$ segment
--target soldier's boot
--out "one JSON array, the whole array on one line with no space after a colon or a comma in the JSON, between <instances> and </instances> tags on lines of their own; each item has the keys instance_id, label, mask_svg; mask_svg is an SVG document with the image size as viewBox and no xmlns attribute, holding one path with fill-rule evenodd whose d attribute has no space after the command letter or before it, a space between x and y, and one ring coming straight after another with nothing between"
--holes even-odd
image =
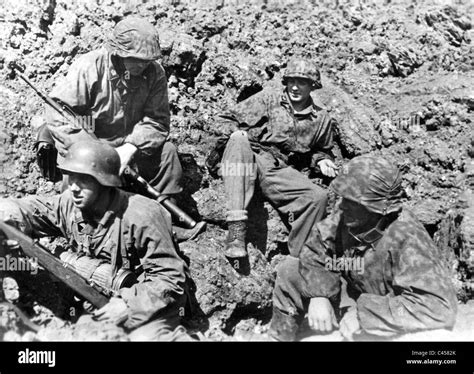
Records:
<instances>
[{"instance_id":1,"label":"soldier's boot","mask_svg":"<svg viewBox=\"0 0 474 374\"><path fill-rule=\"evenodd\" d=\"M299 324L297 318L293 316L284 313L277 309L278 308L273 308L273 312L269 330L268 333L269 336L279 341L294 341L299 328Z\"/></svg>"},{"instance_id":2,"label":"soldier's boot","mask_svg":"<svg viewBox=\"0 0 474 374\"><path fill-rule=\"evenodd\" d=\"M247 220L239 220L237 221L228 221L228 235L226 239L224 250L225 256L229 258L243 258L247 256L246 240Z\"/></svg>"}]
</instances>

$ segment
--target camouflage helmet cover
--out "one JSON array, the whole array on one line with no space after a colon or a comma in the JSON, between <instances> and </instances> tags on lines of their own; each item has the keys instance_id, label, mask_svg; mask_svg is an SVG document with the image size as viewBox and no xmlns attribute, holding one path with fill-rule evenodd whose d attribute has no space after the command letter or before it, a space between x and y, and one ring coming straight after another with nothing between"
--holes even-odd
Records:
<instances>
[{"instance_id":1,"label":"camouflage helmet cover","mask_svg":"<svg viewBox=\"0 0 474 374\"><path fill-rule=\"evenodd\" d=\"M320 73L319 69L317 67L311 60L303 58L294 58L289 61L286 69L284 73L282 82L286 85L288 78L302 78L306 79L311 80L313 85L313 89L317 89L322 88Z\"/></svg>"},{"instance_id":2,"label":"camouflage helmet cover","mask_svg":"<svg viewBox=\"0 0 474 374\"><path fill-rule=\"evenodd\" d=\"M66 173L70 172L90 175L96 179L102 186L113 186L117 187L121 186L121 181L119 176L120 166L120 157L116 150L108 144L97 141L80 141L71 145L67 151L66 157L59 162L59 168Z\"/></svg>"},{"instance_id":3,"label":"camouflage helmet cover","mask_svg":"<svg viewBox=\"0 0 474 374\"><path fill-rule=\"evenodd\" d=\"M152 24L141 17L131 16L117 23L109 39L106 44L106 48L111 52L123 58L129 57L144 60L151 61L155 60L161 56L158 32Z\"/></svg>"},{"instance_id":4,"label":"camouflage helmet cover","mask_svg":"<svg viewBox=\"0 0 474 374\"><path fill-rule=\"evenodd\" d=\"M362 205L372 212L384 215L401 210L401 204L404 194L404 190L401 183L402 179L400 170L393 164L381 157L367 156L360 156L353 159L343 167L341 172L336 179L335 178L329 187L337 194L349 200L353 201Z\"/></svg>"}]
</instances>

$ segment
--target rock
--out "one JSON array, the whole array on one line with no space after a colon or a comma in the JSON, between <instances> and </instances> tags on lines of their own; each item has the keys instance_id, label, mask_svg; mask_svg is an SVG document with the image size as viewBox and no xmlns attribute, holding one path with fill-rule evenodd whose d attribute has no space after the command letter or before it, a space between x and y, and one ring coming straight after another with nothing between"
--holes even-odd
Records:
<instances>
[{"instance_id":1,"label":"rock","mask_svg":"<svg viewBox=\"0 0 474 374\"><path fill-rule=\"evenodd\" d=\"M163 55L163 64L168 76L173 75L177 78L183 80L187 86L193 86L196 76L200 73L203 62L204 63L206 56L205 50L201 41L195 39L191 36L183 33L177 33L167 29L160 29L159 33L160 37L161 47Z\"/></svg>"},{"instance_id":2,"label":"rock","mask_svg":"<svg viewBox=\"0 0 474 374\"><path fill-rule=\"evenodd\" d=\"M196 292L195 296L200 310L199 314L205 317L210 325L218 325L224 328L229 324L233 323L232 319L240 315L260 315L268 311L271 305L271 299L274 279L272 270L261 252L255 249L252 245L248 245L249 262L233 260L231 264L224 256L222 251L225 235L223 231L211 227L195 241L187 241L180 245L181 250L190 260L191 276L196 285Z\"/></svg>"},{"instance_id":3,"label":"rock","mask_svg":"<svg viewBox=\"0 0 474 374\"><path fill-rule=\"evenodd\" d=\"M313 93L317 101L321 102L326 108L330 110L330 115L335 117L338 123L337 128L343 154L348 157L352 157L370 152L376 149L381 143L381 139L374 127L376 123L379 123L380 118L374 110L363 105L356 100L349 94L334 84L329 78L323 79L323 88Z\"/></svg>"}]
</instances>

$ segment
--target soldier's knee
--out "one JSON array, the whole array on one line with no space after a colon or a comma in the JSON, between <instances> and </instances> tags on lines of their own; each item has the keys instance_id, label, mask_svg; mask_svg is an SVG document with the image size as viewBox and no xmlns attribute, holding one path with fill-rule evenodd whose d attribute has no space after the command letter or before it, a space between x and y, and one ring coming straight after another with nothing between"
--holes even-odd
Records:
<instances>
[{"instance_id":1,"label":"soldier's knee","mask_svg":"<svg viewBox=\"0 0 474 374\"><path fill-rule=\"evenodd\" d=\"M169 142L165 142L163 146L162 153L162 158L165 159L177 158L178 156L178 152L177 148L173 143Z\"/></svg>"},{"instance_id":2,"label":"soldier's knee","mask_svg":"<svg viewBox=\"0 0 474 374\"><path fill-rule=\"evenodd\" d=\"M286 284L294 284L298 282L299 274L298 268L299 266L299 259L289 256L278 265L277 272L277 283L281 285Z\"/></svg>"},{"instance_id":3,"label":"soldier's knee","mask_svg":"<svg viewBox=\"0 0 474 374\"><path fill-rule=\"evenodd\" d=\"M232 141L243 141L248 142L248 136L246 131L238 130L236 131L235 131L231 134L230 139L232 139Z\"/></svg>"},{"instance_id":4,"label":"soldier's knee","mask_svg":"<svg viewBox=\"0 0 474 374\"><path fill-rule=\"evenodd\" d=\"M312 204L314 204L320 206L326 206L328 202L328 195L327 191L315 185L305 191L304 197L307 200Z\"/></svg>"}]
</instances>

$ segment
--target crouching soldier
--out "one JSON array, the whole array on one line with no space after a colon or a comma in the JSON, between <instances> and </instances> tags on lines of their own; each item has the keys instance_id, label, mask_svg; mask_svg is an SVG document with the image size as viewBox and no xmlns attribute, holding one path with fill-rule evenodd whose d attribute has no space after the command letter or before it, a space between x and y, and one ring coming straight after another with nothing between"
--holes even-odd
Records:
<instances>
[{"instance_id":1,"label":"crouching soldier","mask_svg":"<svg viewBox=\"0 0 474 374\"><path fill-rule=\"evenodd\" d=\"M309 326L318 331L328 332L339 326L340 333L349 340L359 333L388 337L400 334L424 330L453 328L457 306L456 295L440 252L424 228L410 211L401 208L402 189L400 171L393 165L380 157L360 156L350 161L339 176L331 184L331 189L343 199L330 216L316 225L297 258L287 258L279 268L273 298L274 308L269 335L279 340L293 340L306 310ZM340 309L341 276L346 280L349 303L345 303L346 308ZM346 311L339 322L338 313Z\"/></svg>"},{"instance_id":2,"label":"crouching soldier","mask_svg":"<svg viewBox=\"0 0 474 374\"><path fill-rule=\"evenodd\" d=\"M130 340L192 340L179 323L186 300L185 288L187 265L177 252L178 248L172 237L170 214L155 201L139 195L118 190L121 182L119 177L120 157L114 148L101 142L81 141L73 144L59 164L59 169L69 177L67 190L60 195L49 197L32 196L19 199L0 199L0 212L5 222L20 228L31 237L54 236L63 236L69 241L69 258L75 254L91 259L96 259L112 265L112 271L102 274L110 277L108 284L114 283L113 276L128 270L137 275L137 282L126 288L120 289L107 304L93 313L94 319L123 325L130 333Z\"/></svg>"},{"instance_id":3,"label":"crouching soldier","mask_svg":"<svg viewBox=\"0 0 474 374\"><path fill-rule=\"evenodd\" d=\"M220 166L227 197L227 220L229 230L225 245L225 255L230 258L238 258L247 256L245 239L248 215L248 206L253 195L256 181L259 185L264 196L278 211L284 222L290 230L288 241L289 251L294 256L298 256L298 252L307 238L314 223L322 219L326 212L327 198L325 190L312 183L310 179L300 171L304 168L318 167L325 176L332 177L336 176L336 167L331 159L331 153L334 121L322 110L314 104L310 92L321 87L320 72L311 60L296 58L289 62L283 78L284 89L280 91L262 91L240 103L224 117L230 131L237 129L229 137L225 136L217 142L221 149L225 145ZM215 150L207 160L207 166L212 170L215 166L219 153Z\"/></svg>"}]
</instances>

